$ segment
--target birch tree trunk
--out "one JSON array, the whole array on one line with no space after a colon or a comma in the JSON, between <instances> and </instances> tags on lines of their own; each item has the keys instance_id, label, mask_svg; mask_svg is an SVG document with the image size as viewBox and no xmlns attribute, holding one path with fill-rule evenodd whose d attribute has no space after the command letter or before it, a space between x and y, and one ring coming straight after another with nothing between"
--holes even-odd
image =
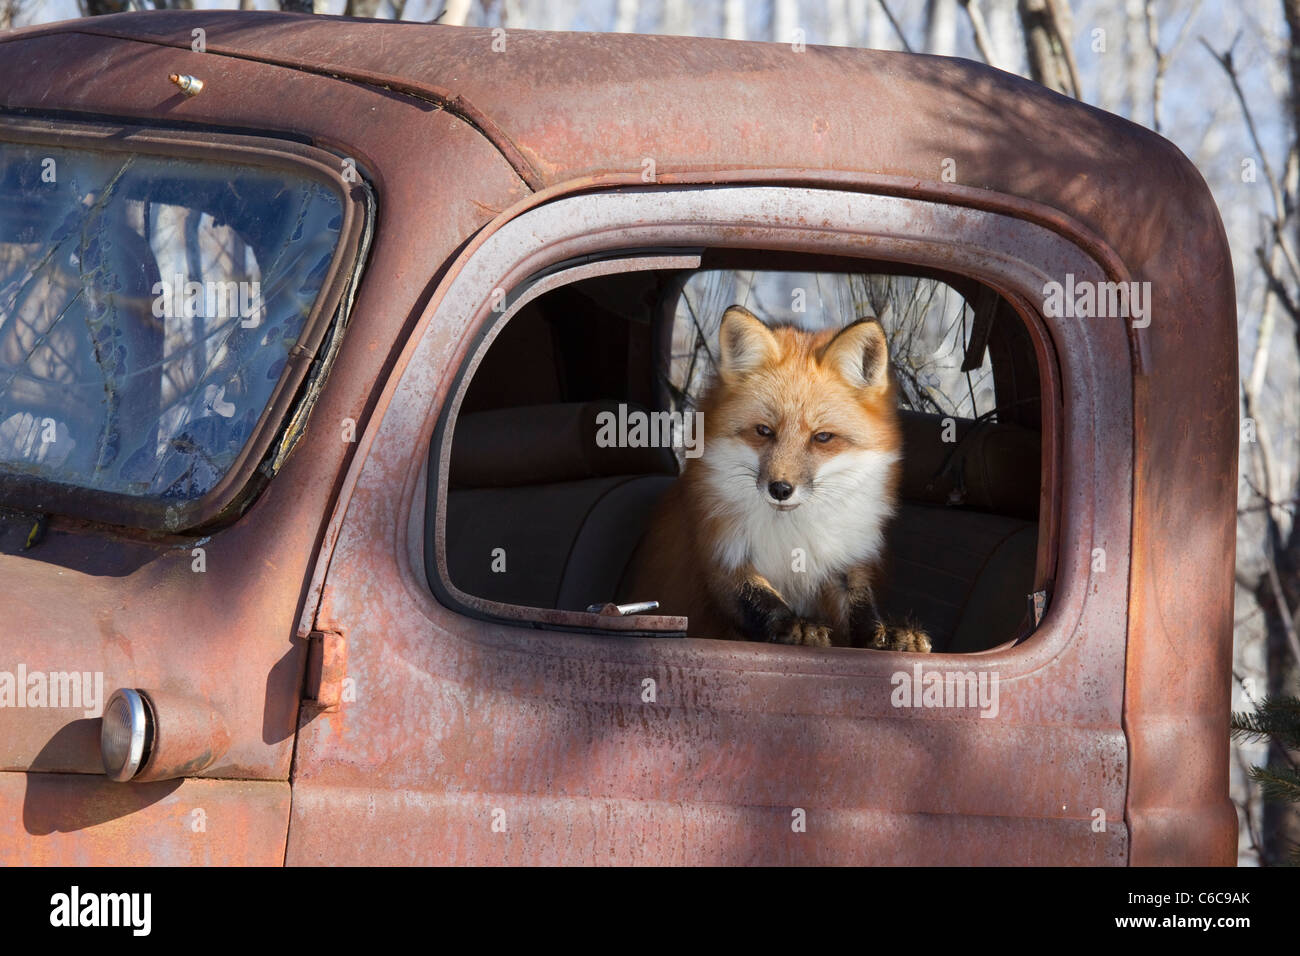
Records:
<instances>
[{"instance_id":1,"label":"birch tree trunk","mask_svg":"<svg viewBox=\"0 0 1300 956\"><path fill-rule=\"evenodd\" d=\"M1126 0L1124 13L1125 17L1125 87L1124 106L1127 118L1148 126L1151 121L1152 80L1154 69L1147 33L1144 0Z\"/></svg>"},{"instance_id":2,"label":"birch tree trunk","mask_svg":"<svg viewBox=\"0 0 1300 956\"><path fill-rule=\"evenodd\" d=\"M747 33L744 0L724 0L723 9L723 33L725 38L736 40L746 40Z\"/></svg>"},{"instance_id":3,"label":"birch tree trunk","mask_svg":"<svg viewBox=\"0 0 1300 956\"><path fill-rule=\"evenodd\" d=\"M772 39L776 42L790 44L794 39L794 32L798 27L798 0L774 0L772 23L773 32Z\"/></svg>"},{"instance_id":4,"label":"birch tree trunk","mask_svg":"<svg viewBox=\"0 0 1300 956\"><path fill-rule=\"evenodd\" d=\"M1052 0L1019 0L1018 6L1028 59L1031 78L1042 85L1066 95L1075 97L1079 95L1077 76L1070 47L1070 29L1062 10L1069 11L1064 1L1057 3Z\"/></svg>"},{"instance_id":5,"label":"birch tree trunk","mask_svg":"<svg viewBox=\"0 0 1300 956\"><path fill-rule=\"evenodd\" d=\"M472 0L445 0L445 6L442 14L438 21L442 25L464 26L467 22L470 12Z\"/></svg>"},{"instance_id":6,"label":"birch tree trunk","mask_svg":"<svg viewBox=\"0 0 1300 956\"><path fill-rule=\"evenodd\" d=\"M929 53L948 56L955 55L956 49L957 14L956 0L927 0L926 13L926 42L925 51Z\"/></svg>"},{"instance_id":7,"label":"birch tree trunk","mask_svg":"<svg viewBox=\"0 0 1300 956\"><path fill-rule=\"evenodd\" d=\"M871 0L868 4L868 44L871 49L895 50L900 49L898 39L883 8L877 0Z\"/></svg>"},{"instance_id":8,"label":"birch tree trunk","mask_svg":"<svg viewBox=\"0 0 1300 956\"><path fill-rule=\"evenodd\" d=\"M692 8L689 0L664 0L664 15L662 33L666 35L683 36L693 35Z\"/></svg>"},{"instance_id":9,"label":"birch tree trunk","mask_svg":"<svg viewBox=\"0 0 1300 956\"><path fill-rule=\"evenodd\" d=\"M638 15L638 0L618 0L614 32L627 33L635 32ZM515 0L517 6L520 0Z\"/></svg>"},{"instance_id":10,"label":"birch tree trunk","mask_svg":"<svg viewBox=\"0 0 1300 956\"><path fill-rule=\"evenodd\" d=\"M850 46L855 42L849 17L850 0L827 0L826 6L827 28L827 42L834 46Z\"/></svg>"},{"instance_id":11,"label":"birch tree trunk","mask_svg":"<svg viewBox=\"0 0 1300 956\"><path fill-rule=\"evenodd\" d=\"M990 0L986 9L990 37L1000 67L1013 72L1019 72L1022 47L1018 23L1017 0Z\"/></svg>"}]
</instances>

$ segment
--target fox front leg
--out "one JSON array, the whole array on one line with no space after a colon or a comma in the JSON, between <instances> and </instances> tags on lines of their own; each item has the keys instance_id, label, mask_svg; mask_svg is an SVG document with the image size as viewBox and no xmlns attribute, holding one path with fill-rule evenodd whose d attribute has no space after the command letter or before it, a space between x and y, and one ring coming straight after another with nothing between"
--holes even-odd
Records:
<instances>
[{"instance_id":1,"label":"fox front leg","mask_svg":"<svg viewBox=\"0 0 1300 956\"><path fill-rule=\"evenodd\" d=\"M830 647L830 628L799 617L765 578L754 571L737 574L736 589L733 604L739 612L740 630L747 640L820 647Z\"/></svg>"},{"instance_id":2,"label":"fox front leg","mask_svg":"<svg viewBox=\"0 0 1300 956\"><path fill-rule=\"evenodd\" d=\"M850 620L852 636L852 646L870 649L928 653L933 649L929 635L923 629L902 625L887 625L878 615L873 605L864 605L852 609Z\"/></svg>"},{"instance_id":3,"label":"fox front leg","mask_svg":"<svg viewBox=\"0 0 1300 956\"><path fill-rule=\"evenodd\" d=\"M861 648L929 653L933 647L928 633L918 627L887 625L878 613L868 575L858 570L847 574L845 585L849 607L850 646Z\"/></svg>"}]
</instances>

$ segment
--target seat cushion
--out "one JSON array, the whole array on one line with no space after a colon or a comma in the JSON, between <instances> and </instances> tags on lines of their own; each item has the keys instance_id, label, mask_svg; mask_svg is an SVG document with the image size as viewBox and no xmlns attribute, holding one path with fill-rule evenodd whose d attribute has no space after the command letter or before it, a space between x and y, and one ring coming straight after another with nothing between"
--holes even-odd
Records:
<instances>
[{"instance_id":1,"label":"seat cushion","mask_svg":"<svg viewBox=\"0 0 1300 956\"><path fill-rule=\"evenodd\" d=\"M661 475L652 475L630 479L614 486L594 502L575 539L565 566L557 603L559 609L584 610L592 604L612 601L622 590L621 586L633 554L648 528L651 517L661 497L674 484L675 478Z\"/></svg>"},{"instance_id":2,"label":"seat cushion","mask_svg":"<svg viewBox=\"0 0 1300 956\"><path fill-rule=\"evenodd\" d=\"M927 629L936 652L967 652L983 650L1012 639L1025 615L1035 570L1038 524L1007 516L908 503L903 505L888 532L889 573L880 594L882 612L888 620L900 622L909 620Z\"/></svg>"},{"instance_id":3,"label":"seat cushion","mask_svg":"<svg viewBox=\"0 0 1300 956\"><path fill-rule=\"evenodd\" d=\"M532 607L584 610L591 604L613 600L628 563L661 494L671 485L673 478L661 475L611 477L515 487L451 490L447 498L446 547L450 580L460 590L489 600ZM504 570L494 556L498 549L504 550Z\"/></svg>"}]
</instances>

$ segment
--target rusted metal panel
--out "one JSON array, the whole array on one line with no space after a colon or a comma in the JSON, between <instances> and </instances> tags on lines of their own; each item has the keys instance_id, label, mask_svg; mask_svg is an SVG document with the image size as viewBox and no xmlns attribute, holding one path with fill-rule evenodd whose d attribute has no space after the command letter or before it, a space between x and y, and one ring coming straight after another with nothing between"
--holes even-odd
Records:
<instances>
[{"instance_id":1,"label":"rusted metal panel","mask_svg":"<svg viewBox=\"0 0 1300 956\"><path fill-rule=\"evenodd\" d=\"M500 155L477 131L446 111L386 92L263 64L72 33L42 36L29 33L7 38L0 56L0 107L6 110L46 111L201 124L302 137L349 158L376 187L387 229L376 239L338 361L298 447L247 514L236 523L205 538L152 537L53 516L39 545L21 552L32 523L21 515L0 519L0 577L7 595L0 670L101 673L106 694L117 686L157 689L205 702L219 714L231 738L229 749L204 776L287 779L305 664L305 642L296 636L298 614L334 495L355 444L346 440L345 420L364 430L373 395L431 283L464 238L527 191ZM48 707L4 712L5 732L0 735L0 769L99 773L96 715ZM187 99L167 80L170 73L192 74L206 81L203 95ZM195 572L195 548L203 548L204 572ZM55 63L62 79L56 90L47 80ZM430 162L430 143L437 144L440 161Z\"/></svg>"},{"instance_id":2,"label":"rusted metal panel","mask_svg":"<svg viewBox=\"0 0 1300 956\"><path fill-rule=\"evenodd\" d=\"M808 810L801 818L794 812L804 807L680 803L656 800L628 801L613 807L601 800L580 797L459 794L326 786L295 797L295 814L318 820L339 836L333 841L292 842L286 860L289 865L374 865L379 861L400 865L536 865L540 858L555 865L694 865L719 866L842 865L1023 865L1030 861L1060 859L1060 848L1074 841L1084 821L1062 818L1019 819L833 808ZM1124 865L1128 841L1122 824L1098 836L1080 865ZM798 818L806 830L793 828Z\"/></svg>"},{"instance_id":3,"label":"rusted metal panel","mask_svg":"<svg viewBox=\"0 0 1300 956\"><path fill-rule=\"evenodd\" d=\"M1237 813L1227 794L1229 741L1226 729L1230 707L1239 425L1235 295L1226 242L1219 219L1199 182L1186 182L1187 170L1181 168L1175 182L1196 200L1163 225L1156 217L1142 226L1143 242L1168 242L1148 263L1144 276L1153 289L1153 325L1142 334L1148 375L1135 381L1134 560L1130 597L1130 631L1125 708L1134 775L1128 803L1134 838L1132 862L1147 866L1205 861L1231 866L1237 855Z\"/></svg>"},{"instance_id":4,"label":"rusted metal panel","mask_svg":"<svg viewBox=\"0 0 1300 956\"><path fill-rule=\"evenodd\" d=\"M277 866L284 862L290 791L287 781L226 781L195 779L126 785L83 774L0 773L0 820L6 821L0 843L0 866L238 865Z\"/></svg>"},{"instance_id":5,"label":"rusted metal panel","mask_svg":"<svg viewBox=\"0 0 1300 956\"><path fill-rule=\"evenodd\" d=\"M422 486L428 475L409 449L425 447L450 384L442 369L468 359L478 326L491 319L491 290L510 286L547 262L596 252L602 245L654 246L669 232L683 243L899 258L981 274L1011 293L1032 294L1044 275L1063 268L1096 279L1104 273L1078 250L1043 228L987 214L898 199L786 189L714 189L589 195L536 208L481 241L429 307L397 365L348 480L354 487L326 581L318 625L348 627L356 700L300 729L290 862L357 858L338 832L360 832L371 861L448 860L666 862L733 858L694 849L696 840L733 841L755 860L810 862L1122 862L1129 848L1124 811L1128 750L1121 725L1129 521L1128 486L1110 480L1129 471L1128 342L1123 324L1050 323L1051 338L1073 361L1062 362L1063 440L1070 466L1061 470L1060 584L1040 632L1024 645L983 655L929 655L924 667L999 674L1002 700L995 720L971 711L937 713L893 706L896 673L914 662L891 655L685 640L631 641L535 632L460 618L432 600L424 580ZM753 845L761 828L748 814L789 827L794 810L839 822L802 840ZM922 823L967 840L889 846L893 833L922 829ZM1109 575L1089 572L1093 543L1107 547ZM501 839L500 827L520 812L527 838ZM413 827L402 841L385 835L401 813ZM654 681L655 701L642 697L646 679Z\"/></svg>"}]
</instances>

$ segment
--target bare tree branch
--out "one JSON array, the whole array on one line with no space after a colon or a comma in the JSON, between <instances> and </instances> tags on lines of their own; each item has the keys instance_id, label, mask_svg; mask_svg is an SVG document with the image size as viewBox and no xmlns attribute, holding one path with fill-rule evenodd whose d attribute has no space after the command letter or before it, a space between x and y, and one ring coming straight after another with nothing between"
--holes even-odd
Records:
<instances>
[{"instance_id":1,"label":"bare tree branch","mask_svg":"<svg viewBox=\"0 0 1300 956\"><path fill-rule=\"evenodd\" d=\"M471 0L445 0L445 5L441 13L435 18L435 22L445 25L464 26L467 22L471 6Z\"/></svg>"},{"instance_id":2,"label":"bare tree branch","mask_svg":"<svg viewBox=\"0 0 1300 956\"><path fill-rule=\"evenodd\" d=\"M1159 31L1154 9L1154 0L1145 0L1144 9L1148 33L1148 40L1156 61L1152 103L1153 129L1159 134L1162 130L1160 112L1166 73L1174 55L1185 40L1192 22L1200 12L1201 0L1196 0L1181 26L1172 45L1168 51L1162 52L1159 43Z\"/></svg>"},{"instance_id":3,"label":"bare tree branch","mask_svg":"<svg viewBox=\"0 0 1300 956\"><path fill-rule=\"evenodd\" d=\"M1233 59L1233 50L1241 35L1239 32L1226 51L1221 54L1216 51L1203 36L1199 38L1200 42L1223 69L1229 80L1242 111L1247 128L1253 142L1272 195L1275 218L1280 223L1286 215L1279 183L1268 160L1267 152L1263 149L1253 115L1247 103Z\"/></svg>"},{"instance_id":4,"label":"bare tree branch","mask_svg":"<svg viewBox=\"0 0 1300 956\"><path fill-rule=\"evenodd\" d=\"M899 39L902 45L904 52L912 53L913 51L900 25L887 4L886 0L877 0L877 2L884 13Z\"/></svg>"},{"instance_id":5,"label":"bare tree branch","mask_svg":"<svg viewBox=\"0 0 1300 956\"><path fill-rule=\"evenodd\" d=\"M986 21L978 4L978 0L960 0L970 20L976 46L986 63L994 68L1002 68L997 59L993 42Z\"/></svg>"},{"instance_id":6,"label":"bare tree branch","mask_svg":"<svg viewBox=\"0 0 1300 956\"><path fill-rule=\"evenodd\" d=\"M1267 537L1267 543L1263 550L1266 571L1271 590L1278 605L1279 616L1287 644L1296 661L1300 663L1300 637L1297 633L1298 621L1297 614L1292 612L1282 585L1277 563L1278 535L1276 531L1276 522L1269 511L1270 533ZM1272 500L1267 488L1272 479L1267 468L1261 465L1265 484L1263 491L1256 487L1249 477L1244 478L1249 487L1262 499L1267 502ZM1257 420L1256 424L1258 441L1252 444L1257 453L1264 442L1264 436L1259 431L1262 423Z\"/></svg>"}]
</instances>

